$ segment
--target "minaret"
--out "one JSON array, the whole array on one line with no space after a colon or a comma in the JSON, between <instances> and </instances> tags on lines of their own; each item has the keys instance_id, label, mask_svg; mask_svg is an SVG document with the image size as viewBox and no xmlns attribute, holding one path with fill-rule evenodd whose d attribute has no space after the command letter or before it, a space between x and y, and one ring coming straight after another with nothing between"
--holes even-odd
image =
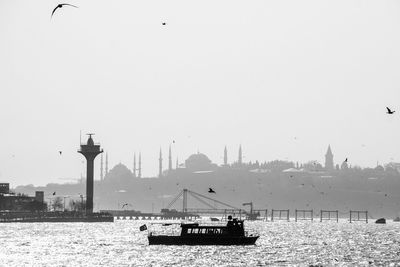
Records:
<instances>
[{"instance_id":1,"label":"minaret","mask_svg":"<svg viewBox=\"0 0 400 267\"><path fill-rule=\"evenodd\" d=\"M104 180L103 169L103 154L101 154L100 170L100 181L103 181Z\"/></svg>"},{"instance_id":2,"label":"minaret","mask_svg":"<svg viewBox=\"0 0 400 267\"><path fill-rule=\"evenodd\" d=\"M133 177L136 178L136 153L134 153L133 169Z\"/></svg>"},{"instance_id":3,"label":"minaret","mask_svg":"<svg viewBox=\"0 0 400 267\"><path fill-rule=\"evenodd\" d=\"M159 177L162 177L162 152L160 147L159 162Z\"/></svg>"},{"instance_id":4,"label":"minaret","mask_svg":"<svg viewBox=\"0 0 400 267\"><path fill-rule=\"evenodd\" d=\"M86 157L87 163L87 173L86 177L87 181L86 188L86 214L92 214L93 212L93 202L94 180L94 160L98 154L102 153L103 151L104 150L100 149L100 145L95 145L93 140L92 137L93 134L88 134L89 136L88 140L86 145L80 145L80 150L77 151Z\"/></svg>"},{"instance_id":5,"label":"minaret","mask_svg":"<svg viewBox=\"0 0 400 267\"><path fill-rule=\"evenodd\" d=\"M138 169L138 178L141 178L142 174L141 173L141 152L139 152L139 156Z\"/></svg>"},{"instance_id":6,"label":"minaret","mask_svg":"<svg viewBox=\"0 0 400 267\"><path fill-rule=\"evenodd\" d=\"M331 171L334 169L333 154L331 150L331 148L329 144L325 157L325 168L326 170Z\"/></svg>"},{"instance_id":7,"label":"minaret","mask_svg":"<svg viewBox=\"0 0 400 267\"><path fill-rule=\"evenodd\" d=\"M173 171L172 170L172 159L171 146L169 146L169 166L168 164L169 172Z\"/></svg>"},{"instance_id":8,"label":"minaret","mask_svg":"<svg viewBox=\"0 0 400 267\"><path fill-rule=\"evenodd\" d=\"M224 166L227 166L228 164L227 149L226 145L224 151Z\"/></svg>"},{"instance_id":9,"label":"minaret","mask_svg":"<svg viewBox=\"0 0 400 267\"><path fill-rule=\"evenodd\" d=\"M108 172L108 154L106 151L106 155L105 168L105 176L107 176Z\"/></svg>"},{"instance_id":10,"label":"minaret","mask_svg":"<svg viewBox=\"0 0 400 267\"><path fill-rule=\"evenodd\" d=\"M239 148L238 159L238 164L241 165L242 165L242 149L241 144Z\"/></svg>"}]
</instances>

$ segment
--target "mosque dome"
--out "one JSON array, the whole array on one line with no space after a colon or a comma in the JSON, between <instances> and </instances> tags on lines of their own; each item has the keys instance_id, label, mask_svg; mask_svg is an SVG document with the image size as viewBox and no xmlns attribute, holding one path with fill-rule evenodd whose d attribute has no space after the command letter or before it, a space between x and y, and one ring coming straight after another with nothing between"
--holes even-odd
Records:
<instances>
[{"instance_id":1,"label":"mosque dome","mask_svg":"<svg viewBox=\"0 0 400 267\"><path fill-rule=\"evenodd\" d=\"M123 164L119 163L120 164L115 165L107 174L105 178L108 180L116 182L118 182L130 180L133 178L133 175L131 171Z\"/></svg>"},{"instance_id":2,"label":"mosque dome","mask_svg":"<svg viewBox=\"0 0 400 267\"><path fill-rule=\"evenodd\" d=\"M190 170L195 171L205 170L209 170L213 168L213 165L211 161L206 155L201 153L196 153L198 154L192 154L189 158L185 160L185 167Z\"/></svg>"}]
</instances>

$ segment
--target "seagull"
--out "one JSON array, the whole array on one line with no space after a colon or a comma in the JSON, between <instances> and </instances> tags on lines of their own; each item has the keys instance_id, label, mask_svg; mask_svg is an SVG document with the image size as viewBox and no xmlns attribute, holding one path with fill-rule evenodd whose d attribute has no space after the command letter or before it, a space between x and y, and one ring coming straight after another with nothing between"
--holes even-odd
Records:
<instances>
[{"instance_id":1,"label":"seagull","mask_svg":"<svg viewBox=\"0 0 400 267\"><path fill-rule=\"evenodd\" d=\"M347 163L348 162L348 158L347 158L343 161Z\"/></svg>"},{"instance_id":2,"label":"seagull","mask_svg":"<svg viewBox=\"0 0 400 267\"><path fill-rule=\"evenodd\" d=\"M56 191L55 193L54 191L52 195L56 195Z\"/></svg>"},{"instance_id":3,"label":"seagull","mask_svg":"<svg viewBox=\"0 0 400 267\"><path fill-rule=\"evenodd\" d=\"M386 107L387 111L386 113L388 114L392 114L396 111L393 110L393 112L390 108Z\"/></svg>"},{"instance_id":4,"label":"seagull","mask_svg":"<svg viewBox=\"0 0 400 267\"><path fill-rule=\"evenodd\" d=\"M216 194L216 192L211 188L210 187L208 193L212 193Z\"/></svg>"},{"instance_id":5,"label":"seagull","mask_svg":"<svg viewBox=\"0 0 400 267\"><path fill-rule=\"evenodd\" d=\"M62 151L59 151L60 156L62 153Z\"/></svg>"},{"instance_id":6,"label":"seagull","mask_svg":"<svg viewBox=\"0 0 400 267\"><path fill-rule=\"evenodd\" d=\"M58 8L61 8L66 5L68 6L72 6L73 7L78 8L77 6L66 3L62 3L64 4L58 4L53 10L51 16L52 17L55 12Z\"/></svg>"},{"instance_id":7,"label":"seagull","mask_svg":"<svg viewBox=\"0 0 400 267\"><path fill-rule=\"evenodd\" d=\"M126 203L122 205L122 208L124 208L124 207L129 205L130 204Z\"/></svg>"},{"instance_id":8,"label":"seagull","mask_svg":"<svg viewBox=\"0 0 400 267\"><path fill-rule=\"evenodd\" d=\"M164 27L167 23L166 22L162 22L162 24Z\"/></svg>"}]
</instances>

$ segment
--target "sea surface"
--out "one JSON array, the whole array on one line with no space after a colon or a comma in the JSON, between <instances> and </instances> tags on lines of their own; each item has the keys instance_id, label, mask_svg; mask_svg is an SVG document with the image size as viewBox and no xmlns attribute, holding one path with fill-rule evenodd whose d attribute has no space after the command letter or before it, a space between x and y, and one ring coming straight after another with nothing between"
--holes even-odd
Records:
<instances>
[{"instance_id":1,"label":"sea surface","mask_svg":"<svg viewBox=\"0 0 400 267\"><path fill-rule=\"evenodd\" d=\"M117 220L113 223L6 223L0 224L0 266L268 266L308 266L312 265L333 266L400 266L400 223L390 221L385 225L378 225L371 222L367 223L350 223L344 220L337 222L286 222L282 221L272 222L246 222L246 228L250 233L257 232L261 235L255 246L148 246L147 231L139 232L139 225L151 223L146 221Z\"/></svg>"}]
</instances>

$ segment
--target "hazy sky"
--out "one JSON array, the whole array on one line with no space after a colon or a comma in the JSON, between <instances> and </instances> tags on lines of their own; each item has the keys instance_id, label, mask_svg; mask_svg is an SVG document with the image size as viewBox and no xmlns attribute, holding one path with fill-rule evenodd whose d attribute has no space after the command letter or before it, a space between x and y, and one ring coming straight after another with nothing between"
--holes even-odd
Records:
<instances>
[{"instance_id":1,"label":"hazy sky","mask_svg":"<svg viewBox=\"0 0 400 267\"><path fill-rule=\"evenodd\" d=\"M80 8L65 7L57 11L50 21L51 12L59 1L0 0L0 182L10 182L13 187L20 184L42 185L51 182L68 182L60 178L79 178L84 171L83 156L77 153L80 133L95 132L95 138L109 154L110 167L121 162L132 168L133 153L142 151L143 176L157 175L159 147L163 148L166 168L168 147L172 142L173 155L182 161L197 150L208 155L213 162L222 164L223 148L227 144L229 161L236 160L238 147L242 143L245 161L283 159L298 161L318 160L323 163L327 146L331 143L335 163L341 163L347 156L351 165L375 166L377 162L400 161L400 3L396 1L338 0L326 1L210 0L82 1L70 0ZM385 105L399 111L392 116L385 115ZM99 160L96 160L96 178L98 178Z\"/></svg>"}]
</instances>

